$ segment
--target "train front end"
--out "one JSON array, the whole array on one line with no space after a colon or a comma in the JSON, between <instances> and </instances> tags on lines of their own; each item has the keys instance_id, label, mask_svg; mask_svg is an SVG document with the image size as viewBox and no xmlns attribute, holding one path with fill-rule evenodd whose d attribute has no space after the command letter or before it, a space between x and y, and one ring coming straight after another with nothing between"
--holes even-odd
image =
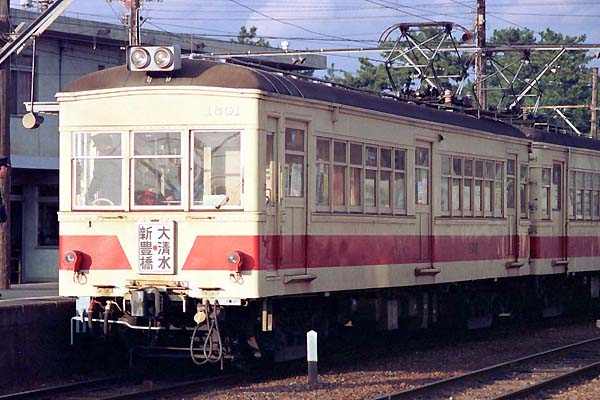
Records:
<instances>
[{"instance_id":1,"label":"train front end","mask_svg":"<svg viewBox=\"0 0 600 400\"><path fill-rule=\"evenodd\" d=\"M179 71L137 72L118 67L85 77L57 96L60 106L60 236L59 267L60 295L77 297L77 313L72 325L73 333L86 331L95 335L126 335L135 348L155 354L162 350L188 352L196 363L219 362L235 354L253 340L252 314L256 312L252 300L259 297L260 236L264 228L259 210L258 179L258 96L257 91L188 86L175 79Z\"/></svg>"}]
</instances>

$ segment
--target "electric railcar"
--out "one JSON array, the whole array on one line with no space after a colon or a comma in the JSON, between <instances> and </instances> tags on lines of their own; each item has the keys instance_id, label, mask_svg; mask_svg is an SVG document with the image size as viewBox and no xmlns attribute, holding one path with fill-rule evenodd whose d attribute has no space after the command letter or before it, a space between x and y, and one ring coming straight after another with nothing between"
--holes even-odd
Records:
<instances>
[{"instance_id":1,"label":"electric railcar","mask_svg":"<svg viewBox=\"0 0 600 400\"><path fill-rule=\"evenodd\" d=\"M60 108L60 295L78 297L77 321L99 334L126 335L137 348L152 353L167 350L189 352L195 363L214 362L247 354L285 360L303 355L304 333L311 328L323 335L336 334L342 326L390 330L439 325L489 326L497 315L556 314L575 300L593 303L599 295L600 160L599 146L592 140L518 128L497 121L422 106L237 65L200 60L187 60L168 72L135 71L120 67L99 71L78 80L57 96Z\"/></svg>"}]
</instances>

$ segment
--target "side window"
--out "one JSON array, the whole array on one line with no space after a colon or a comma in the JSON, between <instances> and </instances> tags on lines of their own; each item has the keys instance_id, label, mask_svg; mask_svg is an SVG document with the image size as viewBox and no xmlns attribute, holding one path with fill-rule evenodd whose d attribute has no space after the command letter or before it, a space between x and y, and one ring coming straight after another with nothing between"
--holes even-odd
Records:
<instances>
[{"instance_id":1,"label":"side window","mask_svg":"<svg viewBox=\"0 0 600 400\"><path fill-rule=\"evenodd\" d=\"M124 160L122 146L122 134L115 132L102 132L98 133L84 132L75 132L73 138L73 170L74 188L72 203L74 209L91 207L122 208L122 176Z\"/></svg>"},{"instance_id":2,"label":"side window","mask_svg":"<svg viewBox=\"0 0 600 400\"><path fill-rule=\"evenodd\" d=\"M575 210L575 189L576 177L575 179L576 174L573 170L569 173L568 180L568 212L570 219L574 219L576 215Z\"/></svg>"},{"instance_id":3,"label":"side window","mask_svg":"<svg viewBox=\"0 0 600 400\"><path fill-rule=\"evenodd\" d=\"M242 185L241 150L241 135L239 131L192 131L193 142L192 155L193 159L192 168L193 185L192 190L194 207L213 208L219 209L224 208L239 208L241 204Z\"/></svg>"},{"instance_id":4,"label":"side window","mask_svg":"<svg viewBox=\"0 0 600 400\"><path fill-rule=\"evenodd\" d=\"M284 179L284 193L286 197L304 197L304 154L305 130L287 127L285 131L285 156Z\"/></svg>"},{"instance_id":5,"label":"side window","mask_svg":"<svg viewBox=\"0 0 600 400\"><path fill-rule=\"evenodd\" d=\"M316 145L316 157L317 161L316 166L316 205L319 206L328 208L330 204L329 188L330 178L330 146L331 142L330 139L321 138L317 138Z\"/></svg>"},{"instance_id":6,"label":"side window","mask_svg":"<svg viewBox=\"0 0 600 400\"><path fill-rule=\"evenodd\" d=\"M333 207L339 210L345 211L346 199L346 184L347 146L346 142L334 141L333 146Z\"/></svg>"},{"instance_id":7,"label":"side window","mask_svg":"<svg viewBox=\"0 0 600 400\"><path fill-rule=\"evenodd\" d=\"M520 195L520 206L521 218L524 219L528 218L528 211L529 207L528 200L529 202L528 179L528 166L525 164L521 164L519 168L519 173Z\"/></svg>"},{"instance_id":8,"label":"side window","mask_svg":"<svg viewBox=\"0 0 600 400\"><path fill-rule=\"evenodd\" d=\"M551 176L552 170L549 168L543 168L542 171L541 199L541 207L542 213L544 218L549 218L550 212L550 206L549 208L551 197Z\"/></svg>"},{"instance_id":9,"label":"side window","mask_svg":"<svg viewBox=\"0 0 600 400\"><path fill-rule=\"evenodd\" d=\"M133 136L132 169L133 175L132 200L133 206L181 206L181 163L182 159L181 146L181 132L134 132Z\"/></svg>"},{"instance_id":10,"label":"side window","mask_svg":"<svg viewBox=\"0 0 600 400\"><path fill-rule=\"evenodd\" d=\"M562 208L562 184L562 164L558 163L554 163L552 169L552 193L551 198L553 211L560 211Z\"/></svg>"},{"instance_id":11,"label":"side window","mask_svg":"<svg viewBox=\"0 0 600 400\"><path fill-rule=\"evenodd\" d=\"M397 213L406 213L406 151L404 150L394 149L394 208Z\"/></svg>"},{"instance_id":12,"label":"side window","mask_svg":"<svg viewBox=\"0 0 600 400\"><path fill-rule=\"evenodd\" d=\"M508 209L515 209L515 198L516 170L516 166L515 160L509 159L507 162L507 171L506 176L507 174L506 185L506 200Z\"/></svg>"},{"instance_id":13,"label":"side window","mask_svg":"<svg viewBox=\"0 0 600 400\"><path fill-rule=\"evenodd\" d=\"M450 199L451 175L451 157L447 156L442 156L441 161L441 194L440 198L441 202L441 210L447 214L450 210Z\"/></svg>"},{"instance_id":14,"label":"side window","mask_svg":"<svg viewBox=\"0 0 600 400\"><path fill-rule=\"evenodd\" d=\"M349 192L350 200L350 207L351 211L361 211L362 201L362 190L363 152L363 145L356 143L349 143L350 153L350 167L349 184L350 194Z\"/></svg>"},{"instance_id":15,"label":"side window","mask_svg":"<svg viewBox=\"0 0 600 400\"><path fill-rule=\"evenodd\" d=\"M365 148L365 186L364 190L365 196L365 207L371 211L375 211L377 204L377 194L376 190L377 184L378 151L376 146L367 146Z\"/></svg>"},{"instance_id":16,"label":"side window","mask_svg":"<svg viewBox=\"0 0 600 400\"><path fill-rule=\"evenodd\" d=\"M600 219L600 174L595 173L594 175L593 173L593 186L594 190L593 195L593 211L594 219L596 220Z\"/></svg>"},{"instance_id":17,"label":"side window","mask_svg":"<svg viewBox=\"0 0 600 400\"><path fill-rule=\"evenodd\" d=\"M392 202L391 198L392 180L392 149L380 147L379 168L379 203L380 211L386 213L391 213L391 208Z\"/></svg>"},{"instance_id":18,"label":"side window","mask_svg":"<svg viewBox=\"0 0 600 400\"><path fill-rule=\"evenodd\" d=\"M274 158L274 133L267 133L266 137L265 160L265 192L266 204L272 206L276 203L275 195L276 197L275 188L275 177L276 172Z\"/></svg>"},{"instance_id":19,"label":"side window","mask_svg":"<svg viewBox=\"0 0 600 400\"><path fill-rule=\"evenodd\" d=\"M429 148L417 147L415 151L415 204L425 205L429 204L429 171L430 173Z\"/></svg>"}]
</instances>

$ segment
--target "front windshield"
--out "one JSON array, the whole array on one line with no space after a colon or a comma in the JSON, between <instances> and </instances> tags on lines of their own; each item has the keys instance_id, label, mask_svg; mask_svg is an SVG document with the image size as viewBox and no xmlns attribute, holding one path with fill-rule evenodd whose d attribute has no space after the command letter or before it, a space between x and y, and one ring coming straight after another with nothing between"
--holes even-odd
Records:
<instances>
[{"instance_id":1,"label":"front windshield","mask_svg":"<svg viewBox=\"0 0 600 400\"><path fill-rule=\"evenodd\" d=\"M95 133L85 132L77 132L74 137L74 202L74 207L84 207L88 206L95 207L101 206L108 207L118 207L122 205L122 181L123 159L120 133L108 132Z\"/></svg>"},{"instance_id":2,"label":"front windshield","mask_svg":"<svg viewBox=\"0 0 600 400\"><path fill-rule=\"evenodd\" d=\"M179 206L181 202L181 132L135 132L134 137L134 152L133 169L134 173L133 198L135 206L151 206L156 205Z\"/></svg>"}]
</instances>

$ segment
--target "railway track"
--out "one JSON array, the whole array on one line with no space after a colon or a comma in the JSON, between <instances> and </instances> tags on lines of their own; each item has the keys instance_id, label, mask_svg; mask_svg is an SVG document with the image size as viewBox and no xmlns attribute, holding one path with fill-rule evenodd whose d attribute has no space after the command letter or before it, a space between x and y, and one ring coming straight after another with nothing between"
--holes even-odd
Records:
<instances>
[{"instance_id":1,"label":"railway track","mask_svg":"<svg viewBox=\"0 0 600 400\"><path fill-rule=\"evenodd\" d=\"M467 399L482 398L500 400L523 398L534 395L553 386L600 369L600 350L597 346L600 342L600 337L598 337L534 354L453 377L433 382L422 386L385 395L371 400L437 398Z\"/></svg>"},{"instance_id":2,"label":"railway track","mask_svg":"<svg viewBox=\"0 0 600 400\"><path fill-rule=\"evenodd\" d=\"M191 392L198 392L208 388L229 383L233 380L234 375L228 374L205 378L182 381L166 380L142 380L129 377L119 377L94 380L75 383L16 393L0 396L0 400L53 400L57 399L84 400L92 398L97 400L151 399L163 395L173 395Z\"/></svg>"}]
</instances>

